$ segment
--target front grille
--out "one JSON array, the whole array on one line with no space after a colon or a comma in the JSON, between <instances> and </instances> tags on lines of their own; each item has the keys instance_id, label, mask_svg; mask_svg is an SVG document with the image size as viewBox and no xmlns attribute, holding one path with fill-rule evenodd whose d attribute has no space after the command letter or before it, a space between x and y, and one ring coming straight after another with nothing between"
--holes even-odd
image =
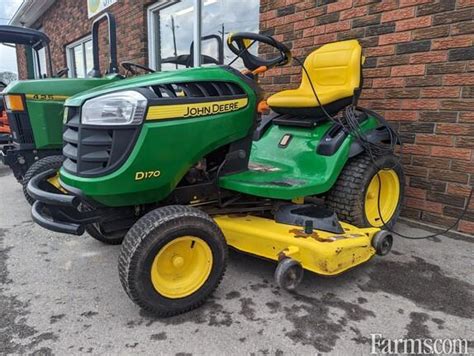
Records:
<instances>
[{"instance_id":1,"label":"front grille","mask_svg":"<svg viewBox=\"0 0 474 356\"><path fill-rule=\"evenodd\" d=\"M140 130L141 126L105 126L85 125L80 122L80 107L68 107L67 119L63 136L63 154L66 158L62 166L66 171L78 176L87 177L94 177L112 173L127 159L134 146ZM245 97L244 91L237 83L216 81L203 81L195 82L160 84L142 90L152 90L145 95L154 99L149 99L149 103L163 104L178 103L186 103L192 100L214 98L227 99Z\"/></svg>"},{"instance_id":2,"label":"front grille","mask_svg":"<svg viewBox=\"0 0 474 356\"><path fill-rule=\"evenodd\" d=\"M159 98L174 98L183 100L190 98L210 98L214 97L223 98L229 97L246 94L241 87L235 83L219 81L202 81L200 82L187 82L183 83L161 84L153 86L152 89Z\"/></svg>"},{"instance_id":3,"label":"front grille","mask_svg":"<svg viewBox=\"0 0 474 356\"><path fill-rule=\"evenodd\" d=\"M108 174L117 169L126 159L130 153L134 144L139 131L139 127L121 127L117 126L111 127L102 126L84 125L80 123L80 113L79 108L68 107L68 118L63 135L64 146L63 147L63 154L66 158L63 165L65 170L76 175L86 177L91 177Z\"/></svg>"},{"instance_id":4,"label":"front grille","mask_svg":"<svg viewBox=\"0 0 474 356\"><path fill-rule=\"evenodd\" d=\"M31 125L28 114L26 112L22 113L16 113L8 112L7 114L12 136L14 142L20 144L34 144L34 140L33 131Z\"/></svg>"}]
</instances>

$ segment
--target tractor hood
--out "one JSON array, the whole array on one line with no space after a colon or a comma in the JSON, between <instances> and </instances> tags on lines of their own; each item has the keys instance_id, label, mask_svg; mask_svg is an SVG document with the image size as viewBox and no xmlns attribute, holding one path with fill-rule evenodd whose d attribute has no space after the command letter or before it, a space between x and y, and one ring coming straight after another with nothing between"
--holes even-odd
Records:
<instances>
[{"instance_id":1,"label":"tractor hood","mask_svg":"<svg viewBox=\"0 0 474 356\"><path fill-rule=\"evenodd\" d=\"M62 100L83 91L107 84L122 78L118 75L111 75L103 78L89 78L85 79L69 78L56 78L36 80L15 81L11 83L3 90L3 94L14 94L37 95L41 96L44 95L63 98Z\"/></svg>"},{"instance_id":2,"label":"tractor hood","mask_svg":"<svg viewBox=\"0 0 474 356\"><path fill-rule=\"evenodd\" d=\"M212 67L208 67L192 68L173 71L158 72L139 76L123 80L80 93L68 99L65 103L66 106L81 106L86 100L110 93L125 90L129 90L142 87L148 87L161 84L168 84L188 82L205 81L209 80L218 81L230 81L242 83L242 78L236 76L236 72L228 66L216 66ZM249 87L247 91L251 90Z\"/></svg>"}]
</instances>

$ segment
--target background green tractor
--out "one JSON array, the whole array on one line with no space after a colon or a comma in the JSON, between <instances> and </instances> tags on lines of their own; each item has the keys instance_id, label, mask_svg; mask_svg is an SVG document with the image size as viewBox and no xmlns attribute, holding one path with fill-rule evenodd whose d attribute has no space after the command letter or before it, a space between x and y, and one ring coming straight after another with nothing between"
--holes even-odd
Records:
<instances>
[{"instance_id":1,"label":"background green tractor","mask_svg":"<svg viewBox=\"0 0 474 356\"><path fill-rule=\"evenodd\" d=\"M26 199L32 204L33 200L26 192L26 185L31 178L37 174L51 168L59 169L63 161L62 148L63 116L64 112L63 105L66 99L76 94L123 78L118 73L116 47L115 20L111 14L106 13L94 21L92 25L93 57L93 69L89 74L89 78L60 78L68 73L67 68L61 70L52 78L44 78L40 80L29 80L13 82L3 90L6 111L11 131L11 144L3 146L0 152L0 157L5 165L11 168L17 180L23 185ZM0 26L0 42L10 43L31 46L36 53L38 71L41 73L41 63L38 51L42 48L46 48L47 65L49 73L52 73L51 57L49 46L50 39L42 32L30 29L11 26ZM99 60L99 26L106 19L108 23L109 43L109 64L106 75L102 77ZM43 187L55 191L56 180L49 180Z\"/></svg>"},{"instance_id":2,"label":"background green tractor","mask_svg":"<svg viewBox=\"0 0 474 356\"><path fill-rule=\"evenodd\" d=\"M293 290L301 280L303 269L327 276L338 274L367 261L375 254L384 255L391 249L392 235L382 227L393 225L398 216L402 200L404 180L402 170L393 152L398 136L378 114L356 106L362 82L362 62L361 47L355 39L325 45L310 54L302 65L303 77L300 88L274 94L265 102L256 80L257 74L289 62L292 54L285 46L271 37L250 33L229 35L229 47L244 63L247 70L240 72L228 66L213 66L158 73L125 80L82 93L66 100L64 143L63 153L66 158L60 171L60 184L65 194L52 193L41 189L40 184L57 173L53 170L38 175L28 183L28 192L37 200L32 207L33 221L50 230L79 235L86 231L108 243L120 243L125 236L119 260L119 273L122 284L129 297L141 307L161 315L170 315L196 308L217 287L226 269L227 246L279 262L274 277L282 288ZM251 54L248 49L255 42L272 47L277 53L277 57L264 59ZM324 207L324 197L332 209ZM351 224L340 222L337 216Z\"/></svg>"}]
</instances>

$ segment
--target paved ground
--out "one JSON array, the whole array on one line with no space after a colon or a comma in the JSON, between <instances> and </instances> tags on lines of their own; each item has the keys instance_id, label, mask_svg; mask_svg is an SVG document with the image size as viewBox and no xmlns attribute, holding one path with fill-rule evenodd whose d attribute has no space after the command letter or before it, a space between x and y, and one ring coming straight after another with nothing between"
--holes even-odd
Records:
<instances>
[{"instance_id":1,"label":"paved ground","mask_svg":"<svg viewBox=\"0 0 474 356\"><path fill-rule=\"evenodd\" d=\"M368 263L337 278L325 279L307 273L302 287L294 296L279 290L272 280L274 264L232 252L227 275L211 300L203 307L187 314L167 319L158 319L143 313L129 301L118 280L116 262L120 247L105 246L89 237L74 237L53 233L34 225L30 218L29 207L23 198L20 187L4 167L0 167L0 354L20 354L38 352L42 354L76 354L85 353L130 354L134 353L165 354L298 354L332 353L357 355L370 353L370 333L379 333L388 338L459 338L474 339L473 264L472 256L474 241L439 238L428 241L396 240L393 253L384 258L376 258ZM403 231L419 234L423 231L400 226Z\"/></svg>"}]
</instances>

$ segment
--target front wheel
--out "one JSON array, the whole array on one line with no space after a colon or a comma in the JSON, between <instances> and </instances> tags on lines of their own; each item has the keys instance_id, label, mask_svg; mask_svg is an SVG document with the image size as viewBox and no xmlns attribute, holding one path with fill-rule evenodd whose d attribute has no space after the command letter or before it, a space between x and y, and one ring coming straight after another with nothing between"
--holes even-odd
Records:
<instances>
[{"instance_id":1,"label":"front wheel","mask_svg":"<svg viewBox=\"0 0 474 356\"><path fill-rule=\"evenodd\" d=\"M333 209L341 220L360 227L379 227L386 226L392 229L400 214L403 198L405 179L402 168L395 155L387 155L375 157L374 162L368 154L362 154L351 159L341 173L338 179L326 198L327 205Z\"/></svg>"},{"instance_id":2,"label":"front wheel","mask_svg":"<svg viewBox=\"0 0 474 356\"><path fill-rule=\"evenodd\" d=\"M138 220L125 237L119 257L119 274L122 285L131 300L144 309L160 316L169 316L187 312L203 304L207 298L218 286L225 272L227 260L227 246L224 236L215 222L206 214L198 209L182 206L169 206L153 210Z\"/></svg>"},{"instance_id":3,"label":"front wheel","mask_svg":"<svg viewBox=\"0 0 474 356\"><path fill-rule=\"evenodd\" d=\"M27 187L28 183L34 176L52 169L56 170L58 173L43 182L40 183L40 188L45 191L56 193L60 192L62 188L59 183L59 169L60 169L64 160L64 156L58 155L53 155L40 159L30 166L25 175L22 181L22 186L24 195L28 203L32 206L35 201L27 192Z\"/></svg>"}]
</instances>

